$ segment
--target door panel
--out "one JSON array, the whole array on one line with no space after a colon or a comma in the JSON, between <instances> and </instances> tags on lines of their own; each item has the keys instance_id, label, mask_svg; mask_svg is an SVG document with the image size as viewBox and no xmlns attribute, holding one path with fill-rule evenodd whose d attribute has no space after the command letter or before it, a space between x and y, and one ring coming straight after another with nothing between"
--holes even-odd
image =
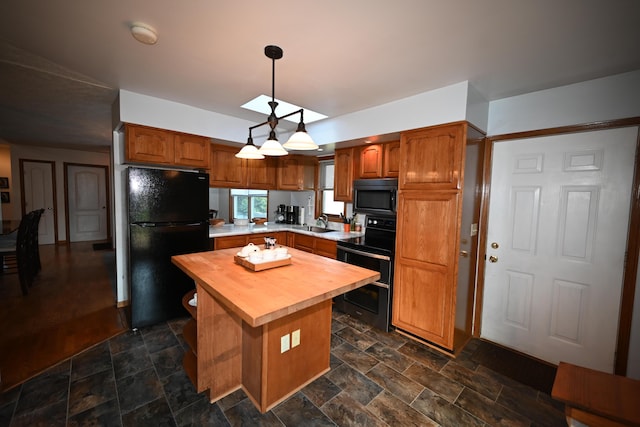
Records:
<instances>
[{"instance_id":1,"label":"door panel","mask_svg":"<svg viewBox=\"0 0 640 427\"><path fill-rule=\"evenodd\" d=\"M69 230L69 241L73 242L97 240L105 240L108 236L107 205L106 171L105 167L97 167L78 165L67 165L67 170Z\"/></svg>"},{"instance_id":2,"label":"door panel","mask_svg":"<svg viewBox=\"0 0 640 427\"><path fill-rule=\"evenodd\" d=\"M481 337L553 363L563 361L613 373L627 234L637 128L620 129L501 142L496 143L494 148L487 244L487 259Z\"/></svg>"},{"instance_id":3,"label":"door panel","mask_svg":"<svg viewBox=\"0 0 640 427\"><path fill-rule=\"evenodd\" d=\"M24 210L25 213L38 209L44 209L39 225L39 244L53 244L56 240L56 226L57 220L54 205L55 193L54 170L54 166L53 162L28 161L21 161Z\"/></svg>"}]
</instances>

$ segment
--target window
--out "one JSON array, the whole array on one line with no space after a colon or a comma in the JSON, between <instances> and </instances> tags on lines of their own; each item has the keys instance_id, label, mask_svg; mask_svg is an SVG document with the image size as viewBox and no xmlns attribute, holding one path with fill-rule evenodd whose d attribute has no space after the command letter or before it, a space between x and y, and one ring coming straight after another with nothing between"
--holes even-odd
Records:
<instances>
[{"instance_id":1,"label":"window","mask_svg":"<svg viewBox=\"0 0 640 427\"><path fill-rule=\"evenodd\" d=\"M334 192L333 188L334 182L334 160L329 160L327 161L320 161L319 165L320 167L320 179L319 188L321 195L321 213L325 214L338 216L344 212L345 205L344 202L338 202L334 201Z\"/></svg>"},{"instance_id":2,"label":"window","mask_svg":"<svg viewBox=\"0 0 640 427\"><path fill-rule=\"evenodd\" d=\"M256 217L267 217L268 205L268 190L263 190L231 189L230 193L231 201L232 218L243 218L250 219Z\"/></svg>"}]
</instances>

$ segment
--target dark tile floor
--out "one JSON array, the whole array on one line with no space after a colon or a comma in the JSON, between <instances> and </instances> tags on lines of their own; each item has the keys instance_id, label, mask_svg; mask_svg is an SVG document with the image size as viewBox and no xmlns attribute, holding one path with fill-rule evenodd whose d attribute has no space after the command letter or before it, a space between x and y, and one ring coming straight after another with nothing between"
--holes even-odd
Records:
<instances>
[{"instance_id":1,"label":"dark tile floor","mask_svg":"<svg viewBox=\"0 0 640 427\"><path fill-rule=\"evenodd\" d=\"M267 413L261 415L241 390L213 404L209 403L205 394L197 394L182 368L182 357L187 346L180 335L186 319L180 319L121 335L78 355L14 389L0 395L0 427L39 426L299 426L565 426L563 408L548 395L493 372L473 361L473 351L480 341L472 340L457 359L452 359L396 333L385 333L372 329L345 315L334 313L330 371Z\"/></svg>"}]
</instances>

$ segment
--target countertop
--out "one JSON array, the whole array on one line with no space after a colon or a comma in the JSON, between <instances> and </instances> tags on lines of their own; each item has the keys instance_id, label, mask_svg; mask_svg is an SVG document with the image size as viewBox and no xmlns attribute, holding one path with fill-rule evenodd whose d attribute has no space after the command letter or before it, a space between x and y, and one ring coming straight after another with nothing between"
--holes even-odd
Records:
<instances>
[{"instance_id":1,"label":"countertop","mask_svg":"<svg viewBox=\"0 0 640 427\"><path fill-rule=\"evenodd\" d=\"M263 225L257 225L251 224L247 226L236 226L232 224L226 224L222 226L209 226L209 238L258 233L263 233L289 231L312 236L336 241L364 235L364 231L358 232L346 232L339 230L335 230L330 232L320 233L305 230L305 226L299 225L267 223Z\"/></svg>"},{"instance_id":2,"label":"countertop","mask_svg":"<svg viewBox=\"0 0 640 427\"><path fill-rule=\"evenodd\" d=\"M227 249L173 256L171 261L192 278L213 297L239 316L252 327L260 326L367 284L379 279L379 272L290 248L292 264L255 272L235 263L234 256L240 248Z\"/></svg>"}]
</instances>

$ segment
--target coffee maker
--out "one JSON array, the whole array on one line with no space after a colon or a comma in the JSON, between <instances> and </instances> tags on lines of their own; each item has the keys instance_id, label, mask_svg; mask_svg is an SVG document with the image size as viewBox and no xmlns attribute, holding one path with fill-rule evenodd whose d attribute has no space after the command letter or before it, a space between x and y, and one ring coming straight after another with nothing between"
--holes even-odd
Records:
<instances>
[{"instance_id":1,"label":"coffee maker","mask_svg":"<svg viewBox=\"0 0 640 427\"><path fill-rule=\"evenodd\" d=\"M298 224L299 222L299 218L300 208L301 207L297 206L290 205L286 207L286 223L289 224Z\"/></svg>"},{"instance_id":2,"label":"coffee maker","mask_svg":"<svg viewBox=\"0 0 640 427\"><path fill-rule=\"evenodd\" d=\"M277 206L276 214L276 218L275 222L278 223L283 224L287 223L287 214L286 205L282 204L281 204Z\"/></svg>"}]
</instances>

